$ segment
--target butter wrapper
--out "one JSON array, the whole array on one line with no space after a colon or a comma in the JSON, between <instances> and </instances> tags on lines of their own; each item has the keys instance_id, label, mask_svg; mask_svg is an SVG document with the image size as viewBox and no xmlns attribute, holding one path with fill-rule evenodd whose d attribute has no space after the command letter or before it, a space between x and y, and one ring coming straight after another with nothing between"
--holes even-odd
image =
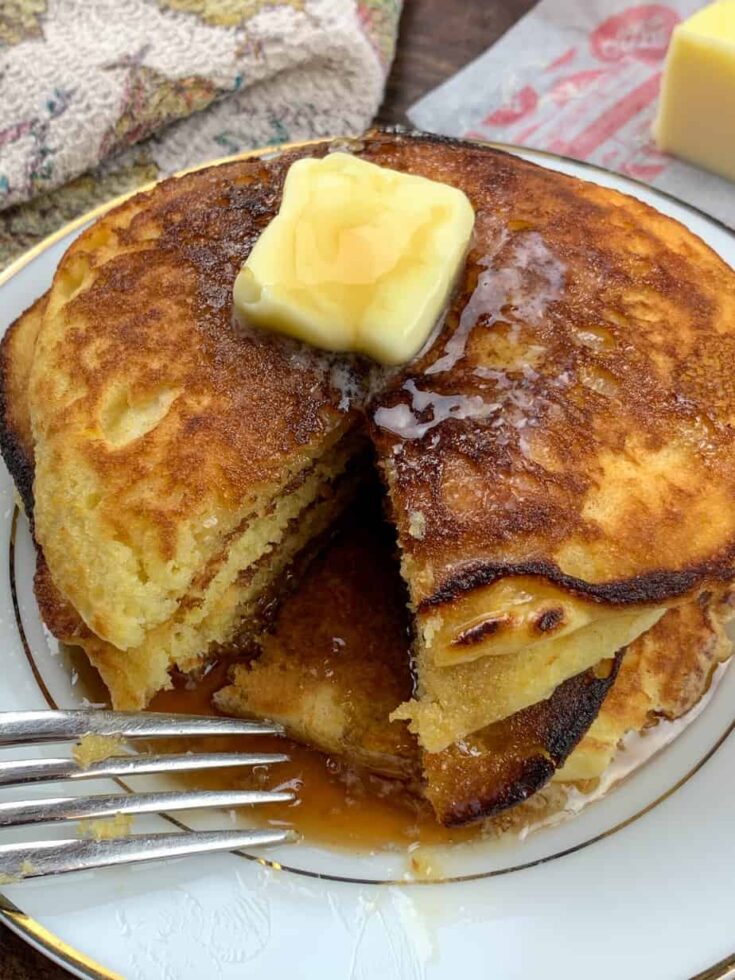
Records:
<instances>
[{"instance_id":1,"label":"butter wrapper","mask_svg":"<svg viewBox=\"0 0 735 980\"><path fill-rule=\"evenodd\" d=\"M668 0L664 3L631 4L625 0L543 0L481 57L415 104L409 111L410 121L419 128L451 136L484 139L543 150L589 162L652 185L675 196L735 228L735 184L658 152L650 131L656 112L665 58L672 31L679 22L707 4L699 0Z\"/></svg>"}]
</instances>

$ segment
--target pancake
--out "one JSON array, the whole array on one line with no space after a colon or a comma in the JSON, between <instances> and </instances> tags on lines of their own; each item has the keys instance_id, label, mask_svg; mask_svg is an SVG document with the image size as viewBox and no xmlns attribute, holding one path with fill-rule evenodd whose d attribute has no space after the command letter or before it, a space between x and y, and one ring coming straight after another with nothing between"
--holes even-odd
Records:
<instances>
[{"instance_id":1,"label":"pancake","mask_svg":"<svg viewBox=\"0 0 735 980\"><path fill-rule=\"evenodd\" d=\"M233 327L227 301L239 262L236 251L248 249L259 228L259 166L237 166L237 174L193 175L124 204L79 238L63 259L45 305L32 360L28 390L34 445L34 531L46 568L41 570L43 604L51 627L78 618L74 631L59 637L83 645L109 685L116 708L141 708L166 681L171 667L189 671L210 650L233 641L244 620L250 620L269 587L310 540L328 529L358 482L363 438L356 429L357 415L348 405L349 367L301 357L292 347L251 340ZM5 403L15 403L10 388Z\"/></svg>"},{"instance_id":2,"label":"pancake","mask_svg":"<svg viewBox=\"0 0 735 980\"><path fill-rule=\"evenodd\" d=\"M310 566L295 593L284 601L272 629L261 638L259 657L233 668L230 684L214 695L217 709L229 715L275 719L282 723L291 737L361 767L406 781L416 793L426 794L442 824L455 825L493 815L521 801L544 785L566 758L592 722L614 680L618 664L610 662L599 672L589 671L562 684L549 699L480 732L472 738L435 755L423 752L403 721L389 721L390 712L413 690L409 666L410 620L395 551L394 533L380 518L375 502L364 491L341 533Z\"/></svg>"},{"instance_id":3,"label":"pancake","mask_svg":"<svg viewBox=\"0 0 735 980\"><path fill-rule=\"evenodd\" d=\"M187 660L179 656L176 665L182 669L195 669L206 651L211 652L207 631L221 640L216 646L218 654L224 648L223 635L230 645L242 643L243 624L247 624L247 641L268 621L268 607L274 604L298 566L306 562L312 541L327 533L334 519L352 495L360 478L360 469L351 464L351 470L323 500L315 502L301 514L285 545L272 551L249 573L242 572L224 593L218 603L209 608L207 617L199 619L198 632L190 636L190 647L194 652ZM169 648L171 634L169 623L157 628L139 648L122 652L95 635L55 585L42 551L38 549L35 590L42 618L53 634L65 642L82 647L106 683L116 707L131 710L143 707L159 689L168 687L171 664ZM26 393L34 345L46 299L45 295L13 324L0 346L0 420L0 445L29 517L33 518L33 489L34 454Z\"/></svg>"},{"instance_id":4,"label":"pancake","mask_svg":"<svg viewBox=\"0 0 735 980\"><path fill-rule=\"evenodd\" d=\"M428 751L439 752L466 736L550 698L564 682L603 662L654 625L666 610L732 578L735 530L731 376L735 298L732 272L687 229L624 195L554 173L486 147L422 136L371 134L351 148L369 161L460 186L478 215L467 265L441 329L425 353L400 373L371 378L370 431L388 491L416 628L417 695L397 709ZM349 463L363 451L364 368L235 324L231 315L231 282L259 234L278 209L283 179L295 158L328 152L326 142L272 159L234 162L164 182L109 213L73 243L60 265L41 317L27 386L35 460L33 527L41 554L39 595L73 632L103 672L118 707L144 705L174 667L187 670L243 632L290 561L332 522L359 476Z\"/></svg>"},{"instance_id":5,"label":"pancake","mask_svg":"<svg viewBox=\"0 0 735 980\"><path fill-rule=\"evenodd\" d=\"M411 694L412 682L408 665L410 622L392 534L363 495L342 531L309 568L296 591L283 603L271 631L262 638L259 657L233 668L229 684L214 695L215 706L226 714L280 720L292 738L365 769L404 780L411 791L426 796L442 824L454 826L494 817L532 797L551 779L574 782L599 776L609 764L623 735L687 713L707 689L713 668L732 653L721 624L731 615L730 603L710 595L668 611L660 622L615 659L563 682L550 697L437 753L423 752L403 721L388 721L395 706Z\"/></svg>"},{"instance_id":6,"label":"pancake","mask_svg":"<svg viewBox=\"0 0 735 980\"><path fill-rule=\"evenodd\" d=\"M735 277L728 265L686 228L633 198L477 146L408 138L368 145L371 160L461 186L476 210L475 234L464 276L434 344L379 394L372 408L373 433L399 533L403 570L417 624L418 694L393 716L409 720L425 748L436 752L473 731L547 697L553 687L611 654L653 626L665 609L732 578L735 561L735 394L730 380L735 362Z\"/></svg>"},{"instance_id":7,"label":"pancake","mask_svg":"<svg viewBox=\"0 0 735 980\"><path fill-rule=\"evenodd\" d=\"M294 519L285 543L269 552L251 569L241 572L216 601L187 611L152 631L143 644L123 653L94 634L55 584L40 548L34 586L42 617L51 631L66 643L82 646L110 690L115 707L132 710L145 706L158 690L168 687L172 664L185 671L194 669L206 653L219 652L228 644L240 643L244 624L250 637L267 621L267 608L273 605L288 576L294 574L294 565L302 564L312 541L325 534L360 482L360 467L349 452L345 454L345 471ZM1 408L3 424L0 435L3 453L28 514L33 518L33 470L34 456L26 392L35 341L46 300L44 296L13 324L0 347ZM181 654L182 649L188 649L188 657ZM171 654L175 643L178 656Z\"/></svg>"},{"instance_id":8,"label":"pancake","mask_svg":"<svg viewBox=\"0 0 735 980\"><path fill-rule=\"evenodd\" d=\"M639 639L626 653L616 682L594 722L564 766L553 777L560 782L576 782L599 778L613 759L618 745L627 733L641 731L653 726L661 719L672 721L682 717L696 705L708 688L715 668L731 656L732 644L725 632L723 625L733 617L732 593L719 596L703 594L698 601L685 604L669 611L655 627Z\"/></svg>"},{"instance_id":9,"label":"pancake","mask_svg":"<svg viewBox=\"0 0 735 980\"><path fill-rule=\"evenodd\" d=\"M210 169L161 184L110 212L73 243L58 266L35 346L28 391L35 452L35 532L57 586L95 634L123 651L140 645L151 629L167 621L185 598L212 588L218 574L228 583L278 539L278 528L308 504L325 475L314 471L322 463L335 476L355 449L340 441L356 421L325 364L308 363L283 346L248 337L233 326L230 298L234 275L266 221L262 198L277 191L277 178L256 162ZM293 505L270 522L274 501L290 497Z\"/></svg>"}]
</instances>

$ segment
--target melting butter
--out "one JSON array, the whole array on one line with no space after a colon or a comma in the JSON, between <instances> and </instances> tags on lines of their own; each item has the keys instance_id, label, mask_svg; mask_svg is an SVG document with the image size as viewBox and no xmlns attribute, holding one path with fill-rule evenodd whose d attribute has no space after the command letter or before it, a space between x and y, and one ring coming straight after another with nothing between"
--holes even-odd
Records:
<instances>
[{"instance_id":1,"label":"melting butter","mask_svg":"<svg viewBox=\"0 0 735 980\"><path fill-rule=\"evenodd\" d=\"M298 160L288 171L279 212L262 233L234 283L235 311L247 323L296 338L323 349L362 353L382 363L393 365L408 362L422 348L443 310L466 253L474 223L474 210L465 194L456 188L418 176L383 168L349 154L334 152L323 158Z\"/></svg>"}]
</instances>

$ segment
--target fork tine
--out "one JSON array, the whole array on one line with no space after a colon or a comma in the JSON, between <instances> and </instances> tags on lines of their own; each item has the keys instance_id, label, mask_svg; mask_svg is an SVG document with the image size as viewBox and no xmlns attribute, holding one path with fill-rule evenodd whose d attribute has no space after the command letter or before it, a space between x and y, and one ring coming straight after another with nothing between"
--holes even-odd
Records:
<instances>
[{"instance_id":1,"label":"fork tine","mask_svg":"<svg viewBox=\"0 0 735 980\"><path fill-rule=\"evenodd\" d=\"M76 739L87 734L123 736L127 738L181 736L283 734L282 726L272 723L221 717L167 714L148 712L116 712L93 709L89 710L0 712L0 746Z\"/></svg>"},{"instance_id":2,"label":"fork tine","mask_svg":"<svg viewBox=\"0 0 735 980\"><path fill-rule=\"evenodd\" d=\"M294 794L287 791L201 791L167 792L104 795L89 797L65 797L19 802L0 802L0 826L15 826L71 820L104 818L121 814L140 814L204 808L230 808L261 804L293 801Z\"/></svg>"},{"instance_id":3,"label":"fork tine","mask_svg":"<svg viewBox=\"0 0 735 980\"><path fill-rule=\"evenodd\" d=\"M215 831L159 834L99 841L93 840L75 840L49 841L21 844L0 845L0 884L9 882L2 879L21 879L60 874L77 870L88 870L116 865L190 855L205 852L227 851L281 843L293 839L293 832L280 830Z\"/></svg>"},{"instance_id":4,"label":"fork tine","mask_svg":"<svg viewBox=\"0 0 735 980\"><path fill-rule=\"evenodd\" d=\"M0 786L17 785L67 779L75 780L106 777L143 775L203 770L216 768L267 765L288 761L289 757L281 753L229 753L200 753L169 755L149 755L113 757L93 763L84 769L71 758L62 758L0 762Z\"/></svg>"}]
</instances>

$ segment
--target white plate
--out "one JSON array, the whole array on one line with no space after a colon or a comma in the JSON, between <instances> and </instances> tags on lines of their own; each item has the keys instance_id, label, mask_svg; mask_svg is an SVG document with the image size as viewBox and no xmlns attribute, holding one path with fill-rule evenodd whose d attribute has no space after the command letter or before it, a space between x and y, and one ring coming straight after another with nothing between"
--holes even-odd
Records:
<instances>
[{"instance_id":1,"label":"white plate","mask_svg":"<svg viewBox=\"0 0 735 980\"><path fill-rule=\"evenodd\" d=\"M735 947L735 849L732 838L735 804L734 670L728 670L706 708L673 743L611 793L573 819L520 840L471 843L435 855L447 882L406 882L407 855L394 851L364 856L303 844L266 852L282 869L242 855L219 855L5 886L0 897L0 919L80 976L185 980L215 975L225 980L255 977L369 980L447 980L457 975L500 978L689 978L730 957ZM41 624L32 590L33 550L25 520L16 514L11 482L3 466L0 476L0 635L3 659L0 710L79 704L69 665ZM735 239L727 229L694 210L647 187L588 166L534 152L518 154L552 168L628 192L683 222L735 266ZM4 330L48 285L60 256L89 219L76 222L23 258L0 281L0 327ZM135 829L171 829L163 817L141 819ZM735 976L724 961L709 977ZM102 780L95 789L116 792L116 783Z\"/></svg>"}]
</instances>

